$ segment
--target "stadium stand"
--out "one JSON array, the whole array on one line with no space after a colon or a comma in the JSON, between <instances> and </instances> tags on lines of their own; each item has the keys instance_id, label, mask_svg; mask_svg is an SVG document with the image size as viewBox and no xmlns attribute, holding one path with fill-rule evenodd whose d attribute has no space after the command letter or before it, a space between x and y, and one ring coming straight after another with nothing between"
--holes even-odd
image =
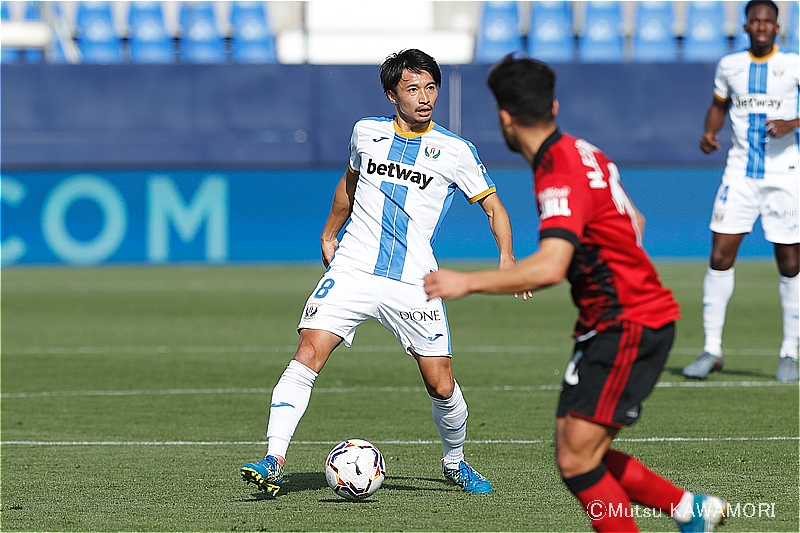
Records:
<instances>
[{"instance_id":1,"label":"stadium stand","mask_svg":"<svg viewBox=\"0 0 800 533\"><path fill-rule=\"evenodd\" d=\"M121 40L116 31L113 20L110 3L106 2L85 1L78 4L77 18L76 22L77 28L77 41L84 63L94 63L103 64L118 63L122 62L121 49Z\"/></svg>"},{"instance_id":2,"label":"stadium stand","mask_svg":"<svg viewBox=\"0 0 800 533\"><path fill-rule=\"evenodd\" d=\"M622 28L622 18L621 3L613 1L588 1L586 5L584 28L578 42L578 57L581 62L619 62L623 61L624 39Z\"/></svg>"},{"instance_id":3,"label":"stadium stand","mask_svg":"<svg viewBox=\"0 0 800 533\"><path fill-rule=\"evenodd\" d=\"M237 1L233 3L230 18L230 22L232 37L231 57L235 63L275 63L277 60L274 35L270 26L268 12L264 3L255 1Z\"/></svg>"},{"instance_id":4,"label":"stadium stand","mask_svg":"<svg viewBox=\"0 0 800 533\"><path fill-rule=\"evenodd\" d=\"M548 62L568 62L574 60L574 41L572 8L565 0L551 1L535 2L531 4L530 25L528 36L528 52L529 56Z\"/></svg>"},{"instance_id":5,"label":"stadium stand","mask_svg":"<svg viewBox=\"0 0 800 533\"><path fill-rule=\"evenodd\" d=\"M222 63L226 62L225 40L218 30L216 16L211 2L202 1L200 2L185 2L181 4L180 21L181 33L180 60L184 63Z\"/></svg>"},{"instance_id":6,"label":"stadium stand","mask_svg":"<svg viewBox=\"0 0 800 533\"><path fill-rule=\"evenodd\" d=\"M716 62L723 54L749 46L747 35L742 30L745 0L671 2L667 1L465 1L409 0L400 11L391 3L372 0L221 1L30 1L0 1L3 30L1 37L2 64L17 63L177 63L379 64L390 52L413 46L427 50L443 64L492 63L511 51L519 51L548 62ZM782 34L778 41L785 48L798 51L797 1L780 0Z\"/></svg>"},{"instance_id":7,"label":"stadium stand","mask_svg":"<svg viewBox=\"0 0 800 533\"><path fill-rule=\"evenodd\" d=\"M434 22L435 2L430 0L406 0L400 10L394 3L369 0L310 0L305 3L305 39L295 37L291 44L300 46L303 40L307 41L306 62L313 64L379 64L390 54L405 48L415 47L426 51L443 64L460 64L472 62L475 42L474 32L438 28ZM279 54L289 46L280 35L278 44Z\"/></svg>"},{"instance_id":8,"label":"stadium stand","mask_svg":"<svg viewBox=\"0 0 800 533\"><path fill-rule=\"evenodd\" d=\"M175 55L172 37L167 32L163 18L162 6L160 2L151 1L143 2L135 1L130 4L128 15L128 33L130 56L131 63L154 63L168 64L175 62Z\"/></svg>"},{"instance_id":9,"label":"stadium stand","mask_svg":"<svg viewBox=\"0 0 800 533\"><path fill-rule=\"evenodd\" d=\"M483 5L481 20L478 26L475 56L475 61L479 63L494 63L510 53L524 50L522 36L520 30L520 21L518 3L511 1L485 1Z\"/></svg>"},{"instance_id":10,"label":"stadium stand","mask_svg":"<svg viewBox=\"0 0 800 533\"><path fill-rule=\"evenodd\" d=\"M0 62L5 64L22 62L27 63L41 63L44 59L43 51L51 37L49 27L43 22L39 2L28 1L15 3L11 10L8 2L0 2L0 17L3 27L3 40L0 49Z\"/></svg>"},{"instance_id":11,"label":"stadium stand","mask_svg":"<svg viewBox=\"0 0 800 533\"><path fill-rule=\"evenodd\" d=\"M20 51L17 47L5 46L0 47L0 62L5 64L18 62L20 58ZM5 25L11 18L7 2L2 2L0 5L0 21Z\"/></svg>"},{"instance_id":12,"label":"stadium stand","mask_svg":"<svg viewBox=\"0 0 800 533\"><path fill-rule=\"evenodd\" d=\"M730 47L729 36L725 33L726 19L725 6L722 2L714 1L693 1L688 3L686 31L683 40L683 46L682 57L684 61L697 62L716 62L724 55L729 52Z\"/></svg>"},{"instance_id":13,"label":"stadium stand","mask_svg":"<svg viewBox=\"0 0 800 533\"><path fill-rule=\"evenodd\" d=\"M669 62L676 61L678 56L678 42L673 30L675 17L672 2L666 1L643 1L636 4L635 26L631 42L631 60L635 62Z\"/></svg>"}]
</instances>

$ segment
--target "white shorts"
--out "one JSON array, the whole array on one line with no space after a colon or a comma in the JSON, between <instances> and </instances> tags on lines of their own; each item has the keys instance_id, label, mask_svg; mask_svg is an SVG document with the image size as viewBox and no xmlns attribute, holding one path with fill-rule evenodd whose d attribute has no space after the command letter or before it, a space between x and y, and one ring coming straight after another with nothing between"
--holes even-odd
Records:
<instances>
[{"instance_id":1,"label":"white shorts","mask_svg":"<svg viewBox=\"0 0 800 533\"><path fill-rule=\"evenodd\" d=\"M450 334L444 302L438 298L428 301L423 286L409 284L346 267L334 267L327 271L307 301L298 328L325 330L341 337L347 347L351 346L357 326L369 318L373 318L394 334L407 353L411 354L411 350L421 356L451 356Z\"/></svg>"},{"instance_id":2,"label":"white shorts","mask_svg":"<svg viewBox=\"0 0 800 533\"><path fill-rule=\"evenodd\" d=\"M780 244L794 244L800 242L800 231L798 211L800 180L796 174L770 174L763 179L754 179L745 177L744 172L726 167L715 201L710 226L711 231L722 234L743 234L751 232L756 220L761 216L761 222L767 241Z\"/></svg>"}]
</instances>

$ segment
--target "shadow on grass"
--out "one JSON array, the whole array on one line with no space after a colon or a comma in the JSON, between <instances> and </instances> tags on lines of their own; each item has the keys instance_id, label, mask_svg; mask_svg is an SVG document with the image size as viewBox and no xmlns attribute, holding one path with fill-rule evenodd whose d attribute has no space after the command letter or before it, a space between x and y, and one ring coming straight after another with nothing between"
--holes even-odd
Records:
<instances>
[{"instance_id":1,"label":"shadow on grass","mask_svg":"<svg viewBox=\"0 0 800 533\"><path fill-rule=\"evenodd\" d=\"M445 487L453 487L452 483L442 478L421 478L402 476L391 476L384 481L380 490L399 491L440 491ZM285 475L283 484L277 498L293 492L312 491L328 488L324 473L316 472L299 472ZM240 499L241 502L257 502L276 499L264 492L254 492L247 498ZM353 503L355 502L337 497L319 500L320 503ZM371 503L374 499L360 500L354 503ZM422 484L430 484L434 486L419 486Z\"/></svg>"},{"instance_id":2,"label":"shadow on grass","mask_svg":"<svg viewBox=\"0 0 800 533\"><path fill-rule=\"evenodd\" d=\"M312 491L328 487L324 473L318 472L298 472L284 475L284 481L279 492L278 498L291 492ZM254 502L274 499L272 496L262 492L256 492L251 494L251 498L239 500L246 502Z\"/></svg>"},{"instance_id":3,"label":"shadow on grass","mask_svg":"<svg viewBox=\"0 0 800 533\"><path fill-rule=\"evenodd\" d=\"M744 377L749 378L774 379L774 374L767 373L753 370L742 369L738 370L729 368L731 367L727 364L722 372L714 372L710 374L711 377L716 376L719 378L723 378L722 381L725 381L726 376L732 378L740 378ZM685 378L682 373L683 367L670 367L664 369L663 373L674 376L683 377L686 381L693 382L704 381L691 378ZM777 357L776 359L776 366L777 364Z\"/></svg>"},{"instance_id":4,"label":"shadow on grass","mask_svg":"<svg viewBox=\"0 0 800 533\"><path fill-rule=\"evenodd\" d=\"M382 486L382 490L413 491L440 491L443 485L447 487L453 487L452 483L442 478L422 478L402 476L391 476L385 480ZM431 487L426 487L420 486L420 482L429 483L435 485Z\"/></svg>"}]
</instances>

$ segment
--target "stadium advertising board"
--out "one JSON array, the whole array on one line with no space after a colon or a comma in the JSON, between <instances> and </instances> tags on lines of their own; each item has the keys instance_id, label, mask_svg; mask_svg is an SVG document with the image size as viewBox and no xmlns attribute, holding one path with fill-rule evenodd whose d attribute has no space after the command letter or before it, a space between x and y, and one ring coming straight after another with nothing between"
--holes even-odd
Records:
<instances>
[{"instance_id":1,"label":"stadium advertising board","mask_svg":"<svg viewBox=\"0 0 800 533\"><path fill-rule=\"evenodd\" d=\"M199 262L212 264L261 261L319 261L319 235L330 209L333 190L341 175L340 168L310 170L254 171L33 171L5 172L0 179L0 256L3 266L33 264L92 265L110 263L148 263ZM706 258L711 244L707 221L721 168L622 168L623 183L637 207L647 216L644 245L652 257ZM496 249L481 209L460 200L454 201L433 247L440 259L495 259ZM489 169L512 219L517 257L523 257L535 251L539 237L528 169ZM742 245L741 256L769 257L772 251L759 226Z\"/></svg>"}]
</instances>

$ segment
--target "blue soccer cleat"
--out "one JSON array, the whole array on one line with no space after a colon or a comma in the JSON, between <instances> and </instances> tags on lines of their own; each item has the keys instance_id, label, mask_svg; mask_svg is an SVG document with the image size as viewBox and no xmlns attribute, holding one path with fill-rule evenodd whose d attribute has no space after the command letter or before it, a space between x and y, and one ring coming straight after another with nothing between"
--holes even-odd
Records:
<instances>
[{"instance_id":1,"label":"blue soccer cleat","mask_svg":"<svg viewBox=\"0 0 800 533\"><path fill-rule=\"evenodd\" d=\"M678 524L680 532L714 532L718 526L723 524L727 508L727 504L725 500L721 498L705 494L695 494L692 509L692 518L688 523Z\"/></svg>"},{"instance_id":2,"label":"blue soccer cleat","mask_svg":"<svg viewBox=\"0 0 800 533\"><path fill-rule=\"evenodd\" d=\"M262 491L274 498L278 492L283 482L283 467L275 456L270 455L257 462L244 464L240 471L242 480L255 485Z\"/></svg>"},{"instance_id":3,"label":"blue soccer cleat","mask_svg":"<svg viewBox=\"0 0 800 533\"><path fill-rule=\"evenodd\" d=\"M491 483L482 475L475 470L468 464L462 460L457 469L448 469L443 467L443 476L456 485L460 486L465 492L480 493L491 493L493 489Z\"/></svg>"}]
</instances>

